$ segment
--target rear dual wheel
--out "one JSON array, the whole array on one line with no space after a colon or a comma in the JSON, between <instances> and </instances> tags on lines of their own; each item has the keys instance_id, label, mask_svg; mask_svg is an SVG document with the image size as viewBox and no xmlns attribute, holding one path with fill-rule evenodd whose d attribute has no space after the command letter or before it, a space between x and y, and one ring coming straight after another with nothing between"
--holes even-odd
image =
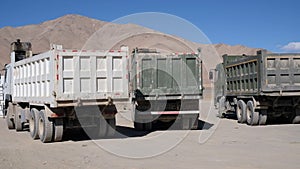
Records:
<instances>
[{"instance_id":1,"label":"rear dual wheel","mask_svg":"<svg viewBox=\"0 0 300 169\"><path fill-rule=\"evenodd\" d=\"M247 102L246 109L246 113L244 113L242 112L244 104L241 102L244 102L240 100L238 103L238 107L241 106L239 107L241 108L237 108L237 114L238 120L240 117L240 122L241 121L245 120L242 116L244 115L246 116L246 121L248 125L265 125L267 121L267 110L265 110L255 111L254 103L251 100ZM239 115L240 113L240 116Z\"/></svg>"},{"instance_id":2,"label":"rear dual wheel","mask_svg":"<svg viewBox=\"0 0 300 169\"><path fill-rule=\"evenodd\" d=\"M144 124L139 122L134 122L134 128L139 131L143 131L144 129Z\"/></svg>"},{"instance_id":3,"label":"rear dual wheel","mask_svg":"<svg viewBox=\"0 0 300 169\"><path fill-rule=\"evenodd\" d=\"M39 137L38 130L39 130L38 126L39 120L39 111L37 109L33 108L32 110L31 108L30 115L29 124L29 128L30 136L34 139L38 139Z\"/></svg>"},{"instance_id":4,"label":"rear dual wheel","mask_svg":"<svg viewBox=\"0 0 300 169\"><path fill-rule=\"evenodd\" d=\"M115 135L116 125L116 120L115 118L109 119L105 119L102 117L100 117L99 130L98 134L100 138L109 137L113 137Z\"/></svg>"},{"instance_id":5,"label":"rear dual wheel","mask_svg":"<svg viewBox=\"0 0 300 169\"><path fill-rule=\"evenodd\" d=\"M181 120L181 129L185 130L196 129L198 128L198 117L200 116L196 116L194 117L183 117Z\"/></svg>"},{"instance_id":6,"label":"rear dual wheel","mask_svg":"<svg viewBox=\"0 0 300 169\"><path fill-rule=\"evenodd\" d=\"M113 137L115 135L116 129L116 119L114 118L112 119L107 119L108 128L107 129L107 137Z\"/></svg>"},{"instance_id":7,"label":"rear dual wheel","mask_svg":"<svg viewBox=\"0 0 300 169\"><path fill-rule=\"evenodd\" d=\"M267 110L261 110L259 114L259 120L258 124L261 125L265 125L267 122Z\"/></svg>"},{"instance_id":8,"label":"rear dual wheel","mask_svg":"<svg viewBox=\"0 0 300 169\"><path fill-rule=\"evenodd\" d=\"M15 110L14 120L15 126L16 131L22 131L23 129L23 125L21 119L21 113L22 109L19 105L15 105L17 106L14 106Z\"/></svg>"},{"instance_id":9,"label":"rear dual wheel","mask_svg":"<svg viewBox=\"0 0 300 169\"><path fill-rule=\"evenodd\" d=\"M255 111L255 110L254 106L253 101L248 101L247 104L246 114L247 116L247 124L250 125L257 125L259 121L259 112Z\"/></svg>"},{"instance_id":10,"label":"rear dual wheel","mask_svg":"<svg viewBox=\"0 0 300 169\"><path fill-rule=\"evenodd\" d=\"M47 115L46 116L45 110L41 110L40 112L39 110L38 128L38 136L43 143L45 143L53 141L60 141L62 140L63 132L63 119L54 119L50 120Z\"/></svg>"},{"instance_id":11,"label":"rear dual wheel","mask_svg":"<svg viewBox=\"0 0 300 169\"><path fill-rule=\"evenodd\" d=\"M54 131L53 136L53 141L57 142L62 140L63 134L63 119L54 119L53 122L53 133Z\"/></svg>"},{"instance_id":12,"label":"rear dual wheel","mask_svg":"<svg viewBox=\"0 0 300 169\"><path fill-rule=\"evenodd\" d=\"M226 108L225 103L226 100L224 96L222 96L219 100L218 112L217 117L222 118L224 118L226 112Z\"/></svg>"},{"instance_id":13,"label":"rear dual wheel","mask_svg":"<svg viewBox=\"0 0 300 169\"><path fill-rule=\"evenodd\" d=\"M49 120L45 113L45 110L41 110L39 113L39 119L38 128L39 128L38 132L40 140L44 143L49 142L53 141L52 140L53 132L53 125L52 121Z\"/></svg>"},{"instance_id":14,"label":"rear dual wheel","mask_svg":"<svg viewBox=\"0 0 300 169\"><path fill-rule=\"evenodd\" d=\"M140 122L134 122L134 128L139 131L145 131L143 130L150 131L153 129L153 125L152 122L144 122L146 123Z\"/></svg>"},{"instance_id":15,"label":"rear dual wheel","mask_svg":"<svg viewBox=\"0 0 300 169\"><path fill-rule=\"evenodd\" d=\"M236 112L238 123L245 123L247 120L246 112L246 108L247 106L243 100L239 100L237 104Z\"/></svg>"},{"instance_id":16,"label":"rear dual wheel","mask_svg":"<svg viewBox=\"0 0 300 169\"><path fill-rule=\"evenodd\" d=\"M6 121L8 129L15 129L14 116L13 105L12 103L8 103L8 107L6 117Z\"/></svg>"}]
</instances>

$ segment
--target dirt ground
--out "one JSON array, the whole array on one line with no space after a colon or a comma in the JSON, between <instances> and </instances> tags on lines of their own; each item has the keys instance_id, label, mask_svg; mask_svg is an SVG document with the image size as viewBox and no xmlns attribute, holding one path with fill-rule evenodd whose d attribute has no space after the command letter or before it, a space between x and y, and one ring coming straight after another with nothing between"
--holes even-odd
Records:
<instances>
[{"instance_id":1,"label":"dirt ground","mask_svg":"<svg viewBox=\"0 0 300 169\"><path fill-rule=\"evenodd\" d=\"M74 130L64 136L64 141L60 142L43 144L38 140L33 140L27 131L21 132L16 132L13 130L8 130L4 119L0 118L0 169L28 169L37 168L41 169L45 168L68 169L120 168L124 169L155 168L222 168L229 169L234 168L238 169L243 168L264 168L277 169L299 168L300 162L300 125L285 124L250 127L244 124L238 124L235 120L227 119L219 120L208 114L201 116L200 126L198 130L189 131L175 130L158 130L151 132L139 132L134 130L131 124L127 122L119 116L117 118L117 133L115 137L110 139L90 140L81 130ZM203 103L205 106L209 103Z\"/></svg>"}]
</instances>

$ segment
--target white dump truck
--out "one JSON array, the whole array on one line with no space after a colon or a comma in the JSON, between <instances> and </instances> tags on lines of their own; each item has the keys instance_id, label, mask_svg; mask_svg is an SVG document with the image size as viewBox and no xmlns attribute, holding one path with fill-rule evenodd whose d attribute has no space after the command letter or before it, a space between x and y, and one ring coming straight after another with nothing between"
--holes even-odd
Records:
<instances>
[{"instance_id":1,"label":"white dump truck","mask_svg":"<svg viewBox=\"0 0 300 169\"><path fill-rule=\"evenodd\" d=\"M3 90L4 76L0 75L0 117L4 115L3 113L4 99Z\"/></svg>"},{"instance_id":2,"label":"white dump truck","mask_svg":"<svg viewBox=\"0 0 300 169\"><path fill-rule=\"evenodd\" d=\"M50 51L32 56L31 45L29 42L22 42L18 41L11 44L11 62L5 66L4 95L4 111L9 129L23 130L26 125L29 129L32 139L39 139L43 142L62 141L63 131L69 128L79 127L83 127L90 137L104 137L114 135L116 122L115 119L115 114L124 110L130 110L132 105L130 100L128 88L128 68L127 63L128 47L123 47L119 50L115 51L81 50L65 50L59 45L53 45Z\"/></svg>"},{"instance_id":3,"label":"white dump truck","mask_svg":"<svg viewBox=\"0 0 300 169\"><path fill-rule=\"evenodd\" d=\"M131 118L137 130L152 130L152 125L157 125L159 121L166 122L175 121L183 129L194 129L198 128L199 106L199 101L202 97L202 64L199 53L164 54L151 49L136 49L130 54L128 47L123 46L118 50L101 51L95 50L64 50L61 45L53 45L49 51L33 56L30 43L17 41L11 44L11 62L5 66L4 85L4 102L3 111L6 116L8 128L19 131L29 128L30 134L33 139L39 138L43 142L60 141L65 131L76 127L81 128L92 138L110 137L115 134L116 121L115 117L116 113L123 113L124 117Z\"/></svg>"}]
</instances>

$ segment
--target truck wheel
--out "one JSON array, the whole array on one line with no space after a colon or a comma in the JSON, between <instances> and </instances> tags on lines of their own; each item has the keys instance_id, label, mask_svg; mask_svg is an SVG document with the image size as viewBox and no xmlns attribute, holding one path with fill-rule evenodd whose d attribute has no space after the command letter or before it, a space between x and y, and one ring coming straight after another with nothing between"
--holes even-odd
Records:
<instances>
[{"instance_id":1,"label":"truck wheel","mask_svg":"<svg viewBox=\"0 0 300 169\"><path fill-rule=\"evenodd\" d=\"M184 116L181 120L181 128L182 130L186 130L190 129L191 125L190 120L189 118L184 118Z\"/></svg>"},{"instance_id":2,"label":"truck wheel","mask_svg":"<svg viewBox=\"0 0 300 169\"><path fill-rule=\"evenodd\" d=\"M54 132L53 135L53 141L57 142L62 140L63 134L63 119L55 119L53 125Z\"/></svg>"},{"instance_id":3,"label":"truck wheel","mask_svg":"<svg viewBox=\"0 0 300 169\"><path fill-rule=\"evenodd\" d=\"M8 128L9 129L15 129L14 118L12 117L13 115L13 107L12 103L9 103L9 105L7 111L6 120Z\"/></svg>"},{"instance_id":4,"label":"truck wheel","mask_svg":"<svg viewBox=\"0 0 300 169\"><path fill-rule=\"evenodd\" d=\"M106 121L102 115L99 120L100 120L99 123L99 137L102 138L106 136L107 135L107 131L108 125Z\"/></svg>"},{"instance_id":5,"label":"truck wheel","mask_svg":"<svg viewBox=\"0 0 300 169\"><path fill-rule=\"evenodd\" d=\"M237 103L236 113L238 121L238 123L245 123L247 121L246 112L246 105L244 101L243 100L239 100Z\"/></svg>"},{"instance_id":6,"label":"truck wheel","mask_svg":"<svg viewBox=\"0 0 300 169\"><path fill-rule=\"evenodd\" d=\"M295 116L292 121L293 124L299 124L300 122L300 116L298 115L299 116Z\"/></svg>"},{"instance_id":7,"label":"truck wheel","mask_svg":"<svg viewBox=\"0 0 300 169\"><path fill-rule=\"evenodd\" d=\"M259 120L258 124L261 125L265 125L267 121L267 110L261 110L259 114Z\"/></svg>"},{"instance_id":8,"label":"truck wheel","mask_svg":"<svg viewBox=\"0 0 300 169\"><path fill-rule=\"evenodd\" d=\"M41 110L39 114L39 136L40 140L44 143L53 141L52 140L53 132L53 123L50 121L49 120L44 110Z\"/></svg>"},{"instance_id":9,"label":"truck wheel","mask_svg":"<svg viewBox=\"0 0 300 169\"><path fill-rule=\"evenodd\" d=\"M21 121L21 114L22 108L18 105L16 105L15 108L15 114L14 118L15 126L16 131L22 131L23 129L23 125Z\"/></svg>"},{"instance_id":10,"label":"truck wheel","mask_svg":"<svg viewBox=\"0 0 300 169\"><path fill-rule=\"evenodd\" d=\"M135 122L134 123L134 128L139 131L143 131L144 130L144 126L143 123Z\"/></svg>"},{"instance_id":11,"label":"truck wheel","mask_svg":"<svg viewBox=\"0 0 300 169\"><path fill-rule=\"evenodd\" d=\"M300 122L300 109L296 108L291 120L292 124L299 124Z\"/></svg>"},{"instance_id":12,"label":"truck wheel","mask_svg":"<svg viewBox=\"0 0 300 169\"><path fill-rule=\"evenodd\" d=\"M39 111L37 109L33 108L34 109L31 109L30 113L29 126L29 130L30 134L33 139L38 139L39 137L38 131L38 127Z\"/></svg>"},{"instance_id":13,"label":"truck wheel","mask_svg":"<svg viewBox=\"0 0 300 169\"><path fill-rule=\"evenodd\" d=\"M107 132L107 136L110 137L114 136L116 131L116 119L114 118L112 119L107 119L107 125L108 123Z\"/></svg>"},{"instance_id":14,"label":"truck wheel","mask_svg":"<svg viewBox=\"0 0 300 169\"><path fill-rule=\"evenodd\" d=\"M190 129L191 128L193 130L199 129L198 128L199 122L198 117L199 119L199 115L197 115L197 116L190 119L191 125Z\"/></svg>"},{"instance_id":15,"label":"truck wheel","mask_svg":"<svg viewBox=\"0 0 300 169\"><path fill-rule=\"evenodd\" d=\"M222 118L224 118L224 114L227 112L225 112L226 108L225 105L225 101L226 101L224 96L219 99L219 104L218 113L217 117Z\"/></svg>"},{"instance_id":16,"label":"truck wheel","mask_svg":"<svg viewBox=\"0 0 300 169\"><path fill-rule=\"evenodd\" d=\"M147 122L145 123L144 124L144 129L147 131L151 131L152 129L152 122Z\"/></svg>"},{"instance_id":17,"label":"truck wheel","mask_svg":"<svg viewBox=\"0 0 300 169\"><path fill-rule=\"evenodd\" d=\"M259 112L257 112L254 110L254 106L253 101L248 101L247 104L246 114L247 116L247 124L250 125L257 125L259 120Z\"/></svg>"}]
</instances>

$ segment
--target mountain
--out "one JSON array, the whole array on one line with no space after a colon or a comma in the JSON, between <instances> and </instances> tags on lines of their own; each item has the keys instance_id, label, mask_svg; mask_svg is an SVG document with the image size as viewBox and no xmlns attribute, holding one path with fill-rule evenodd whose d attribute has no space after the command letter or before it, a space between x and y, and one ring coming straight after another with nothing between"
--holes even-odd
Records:
<instances>
[{"instance_id":1,"label":"mountain","mask_svg":"<svg viewBox=\"0 0 300 169\"><path fill-rule=\"evenodd\" d=\"M205 66L205 72L214 67L217 63L221 62L221 55L226 54L255 54L258 49L239 45L233 46L222 44L217 44L213 45L207 44L198 44L173 35L166 34L137 25L131 24L118 24L106 22L77 15L68 15L36 25L30 25L13 28L14 27L5 27L0 29L0 67L2 68L4 64L9 63L10 44L17 39L21 39L21 41L32 43L33 53L40 53L50 49L50 44L62 44L64 49L101 49L105 50L110 49L118 49L120 46L125 45L132 49L136 47L157 48L162 52L195 52L200 46L202 59ZM207 78L206 74L203 78Z\"/></svg>"}]
</instances>

